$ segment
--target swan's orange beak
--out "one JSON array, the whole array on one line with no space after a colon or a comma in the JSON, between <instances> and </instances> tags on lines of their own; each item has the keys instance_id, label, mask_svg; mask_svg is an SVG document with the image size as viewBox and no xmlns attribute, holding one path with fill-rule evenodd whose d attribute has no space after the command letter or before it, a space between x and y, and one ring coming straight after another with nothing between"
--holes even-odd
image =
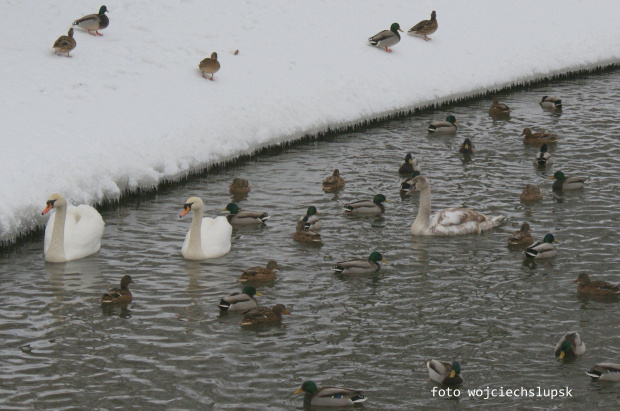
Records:
<instances>
[{"instance_id":1,"label":"swan's orange beak","mask_svg":"<svg viewBox=\"0 0 620 411\"><path fill-rule=\"evenodd\" d=\"M191 207L187 205L185 205L183 210L181 214L180 213L180 218L181 218L187 214L191 209Z\"/></svg>"},{"instance_id":2,"label":"swan's orange beak","mask_svg":"<svg viewBox=\"0 0 620 411\"><path fill-rule=\"evenodd\" d=\"M42 215L44 215L50 211L53 207L53 203L49 203L48 201L46 208L42 211Z\"/></svg>"}]
</instances>

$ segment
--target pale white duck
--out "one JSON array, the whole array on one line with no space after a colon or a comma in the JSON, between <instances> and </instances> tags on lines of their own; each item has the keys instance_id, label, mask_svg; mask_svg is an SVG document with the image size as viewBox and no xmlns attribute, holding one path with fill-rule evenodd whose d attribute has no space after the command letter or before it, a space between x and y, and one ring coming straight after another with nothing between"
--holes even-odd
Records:
<instances>
[{"instance_id":1,"label":"pale white duck","mask_svg":"<svg viewBox=\"0 0 620 411\"><path fill-rule=\"evenodd\" d=\"M189 211L193 212L191 227L186 236L183 244L181 252L184 258L190 260L201 260L221 257L229 253L231 248L232 227L226 218L221 216L214 219L209 217L203 218L203 201L197 197L190 197L185 203L180 217L185 216Z\"/></svg>"},{"instance_id":2,"label":"pale white duck","mask_svg":"<svg viewBox=\"0 0 620 411\"><path fill-rule=\"evenodd\" d=\"M105 224L99 212L89 205L70 206L63 195L57 193L50 196L42 213L44 215L54 208L55 212L49 217L45 230L44 249L45 261L57 263L80 259L98 252L101 246L101 240L104 230Z\"/></svg>"},{"instance_id":3,"label":"pale white duck","mask_svg":"<svg viewBox=\"0 0 620 411\"><path fill-rule=\"evenodd\" d=\"M431 216L431 195L430 184L425 176L417 176L411 182L411 191L416 191L420 192L420 197L418 213L416 218L411 227L411 233L414 235L427 235L444 236L474 233L480 233L498 225L504 217L500 216L490 217L472 210L461 208L451 208L442 210L436 213Z\"/></svg>"}]
</instances>

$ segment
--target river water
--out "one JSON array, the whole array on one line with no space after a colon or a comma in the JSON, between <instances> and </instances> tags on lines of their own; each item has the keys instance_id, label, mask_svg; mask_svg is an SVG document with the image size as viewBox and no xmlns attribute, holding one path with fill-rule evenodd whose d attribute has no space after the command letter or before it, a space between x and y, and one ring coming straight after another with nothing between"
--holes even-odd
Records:
<instances>
[{"instance_id":1,"label":"river water","mask_svg":"<svg viewBox=\"0 0 620 411\"><path fill-rule=\"evenodd\" d=\"M620 362L619 302L579 297L572 282L582 271L598 279L619 283L619 165L620 70L556 80L497 95L514 110L510 120L493 120L487 115L490 97L465 101L356 129L259 155L159 189L157 193L125 200L121 205L101 210L106 226L100 254L65 264L44 263L42 234L5 251L0 258L0 409L46 408L81 409L128 407L183 409L281 410L302 409L302 396L292 394L305 380L364 389L368 399L364 408L376 410L403 410L418 407L453 409L478 408L619 408L620 384L593 382L583 372L597 362ZM253 191L239 203L243 209L268 212L272 217L263 227L234 229L232 252L225 257L201 262L184 261L179 252L192 217L178 218L186 198L199 195L205 202L206 215L215 215L232 200L227 187L235 176L249 179ZM432 183L433 210L461 205L492 215L506 215L506 224L485 234L442 238L415 238L408 232L417 212L418 196L400 198L398 170L408 150L421 160L422 172ZM294 314L277 327L243 330L239 315L220 315L217 307L220 297L242 288L235 280L242 269L266 263L273 258L282 267L276 282L259 288L261 305L285 304ZM551 232L558 241L559 256L533 264L525 262L522 253L506 248L506 238L526 220L537 239ZM464 381L460 397L440 397L429 378L425 363L429 358L460 361ZM558 133L561 142L550 150L556 163L545 171L532 165L537 149L524 146L520 134L525 127ZM314 204L323 215L322 247L305 246L292 240L296 219ZM105 315L98 306L101 293L118 282L123 273L132 275L134 300L127 310ZM367 255L379 250L388 262L376 275L341 276L331 272L333 262ZM535 390L570 389L570 396L562 398L471 397L466 390L498 388ZM381 192L390 200L382 217L344 217L342 206L349 201L371 198ZM563 363L554 357L554 345L566 331L578 330L588 349L583 357ZM557 170L590 177L582 191L555 194L547 177ZM426 134L427 122L444 118L453 113L461 125L456 135L440 137ZM323 193L320 182L338 167L347 185L338 195ZM519 195L527 182L541 186L544 199L533 205L520 204ZM537 103L543 95L561 95L565 105L562 112L543 111ZM473 140L478 152L468 160L456 153L465 136Z\"/></svg>"}]
</instances>

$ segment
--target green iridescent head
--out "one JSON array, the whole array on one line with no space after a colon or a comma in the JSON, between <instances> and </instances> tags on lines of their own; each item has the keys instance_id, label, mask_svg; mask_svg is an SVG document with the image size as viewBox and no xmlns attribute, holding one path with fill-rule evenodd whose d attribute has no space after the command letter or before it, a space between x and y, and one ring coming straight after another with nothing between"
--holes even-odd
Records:
<instances>
[{"instance_id":1,"label":"green iridescent head","mask_svg":"<svg viewBox=\"0 0 620 411\"><path fill-rule=\"evenodd\" d=\"M226 207L224 211L229 211L231 215L232 214L236 214L239 212L239 208L237 204L235 203L229 203Z\"/></svg>"},{"instance_id":2,"label":"green iridescent head","mask_svg":"<svg viewBox=\"0 0 620 411\"><path fill-rule=\"evenodd\" d=\"M401 31L400 26L398 23L393 23L390 27L390 31L394 32Z\"/></svg>"},{"instance_id":3,"label":"green iridescent head","mask_svg":"<svg viewBox=\"0 0 620 411\"><path fill-rule=\"evenodd\" d=\"M368 260L368 261L373 262L380 262L378 261L386 262L383 258L380 252L372 252L369 257Z\"/></svg>"},{"instance_id":4,"label":"green iridescent head","mask_svg":"<svg viewBox=\"0 0 620 411\"><path fill-rule=\"evenodd\" d=\"M102 5L99 10L98 15L102 15L106 12L108 12L107 7L104 5Z\"/></svg>"},{"instance_id":5,"label":"green iridescent head","mask_svg":"<svg viewBox=\"0 0 620 411\"><path fill-rule=\"evenodd\" d=\"M557 180L558 180L562 181L566 179L566 178L563 172L561 171L556 171L553 177Z\"/></svg>"},{"instance_id":6,"label":"green iridescent head","mask_svg":"<svg viewBox=\"0 0 620 411\"><path fill-rule=\"evenodd\" d=\"M557 242L552 234L547 234L542 241L550 244L554 242Z\"/></svg>"},{"instance_id":7,"label":"green iridescent head","mask_svg":"<svg viewBox=\"0 0 620 411\"><path fill-rule=\"evenodd\" d=\"M307 215L310 216L314 215L319 214L318 211L315 206L310 206L307 210Z\"/></svg>"},{"instance_id":8,"label":"green iridescent head","mask_svg":"<svg viewBox=\"0 0 620 411\"><path fill-rule=\"evenodd\" d=\"M446 121L452 124L458 124L458 122L456 120L455 116L451 115L450 115L446 117Z\"/></svg>"},{"instance_id":9,"label":"green iridescent head","mask_svg":"<svg viewBox=\"0 0 620 411\"><path fill-rule=\"evenodd\" d=\"M298 394L302 392L305 392L312 395L316 393L318 389L316 385L313 381L307 381L302 384L302 386L294 393Z\"/></svg>"},{"instance_id":10,"label":"green iridescent head","mask_svg":"<svg viewBox=\"0 0 620 411\"><path fill-rule=\"evenodd\" d=\"M388 200L386 198L385 196L381 194L378 194L374 196L373 201L375 204L379 204Z\"/></svg>"}]
</instances>

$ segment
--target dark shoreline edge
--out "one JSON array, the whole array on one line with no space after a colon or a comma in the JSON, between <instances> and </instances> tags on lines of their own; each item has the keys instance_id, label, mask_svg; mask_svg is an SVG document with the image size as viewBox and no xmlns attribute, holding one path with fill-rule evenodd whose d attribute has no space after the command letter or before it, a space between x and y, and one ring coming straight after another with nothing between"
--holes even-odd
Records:
<instances>
[{"instance_id":1,"label":"dark shoreline edge","mask_svg":"<svg viewBox=\"0 0 620 411\"><path fill-rule=\"evenodd\" d=\"M620 63L610 63L605 65L599 65L589 68L565 72L512 84L504 87L493 89L488 89L482 92L475 92L459 98L451 98L432 104L417 107L405 108L394 113L364 120L351 125L333 128L329 127L323 131L307 134L289 141L267 145L250 153L242 154L226 161L209 164L201 168L189 171L176 179L165 179L159 182L157 186L147 187L140 187L134 190L124 190L118 199L111 199L92 205L99 211L105 211L114 210L154 199L157 195L164 194L182 187L197 178L206 178L210 174L218 174L245 164L261 156L278 156L290 148L316 141L326 141L342 133L353 132L363 128L377 127L386 122L396 119L408 117L416 114L439 109L465 101L472 101L485 99L492 95L509 92L522 91L548 83L552 82L582 78L592 75L601 75L620 69ZM12 239L0 240L0 259L6 258L18 251L24 245L34 240L39 241L43 238L44 226L39 226L20 233Z\"/></svg>"}]
</instances>

